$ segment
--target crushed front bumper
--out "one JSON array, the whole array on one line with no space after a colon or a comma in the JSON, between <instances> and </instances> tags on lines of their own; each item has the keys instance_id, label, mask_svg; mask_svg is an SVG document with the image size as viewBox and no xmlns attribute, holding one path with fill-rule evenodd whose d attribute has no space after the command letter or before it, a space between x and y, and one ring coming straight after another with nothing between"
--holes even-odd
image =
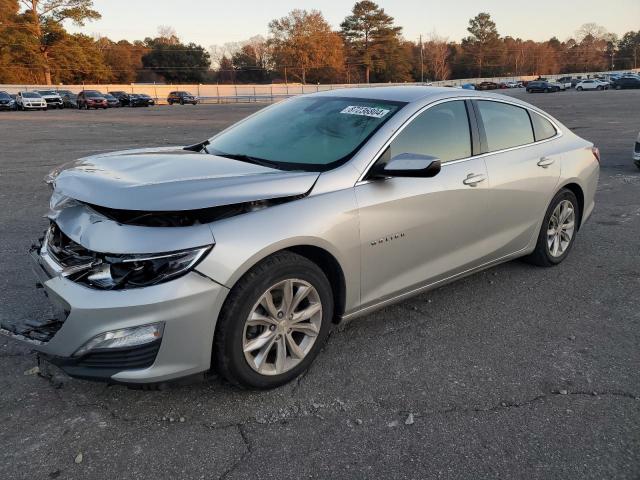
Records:
<instances>
[{"instance_id":1,"label":"crushed front bumper","mask_svg":"<svg viewBox=\"0 0 640 480\"><path fill-rule=\"evenodd\" d=\"M217 317L228 292L227 288L196 272L191 272L177 279L151 287L109 291L93 289L64 278L59 267L43 248L36 248L31 253L33 270L56 311L55 327L44 333L35 329L26 335L11 335L21 340L29 341L42 358L55 364L71 376L117 383L159 383L207 371L210 367L212 344ZM91 351L80 357L72 356L78 349L95 336L108 331L145 325L160 322L165 325L161 340L128 349L106 349Z\"/></svg>"}]
</instances>

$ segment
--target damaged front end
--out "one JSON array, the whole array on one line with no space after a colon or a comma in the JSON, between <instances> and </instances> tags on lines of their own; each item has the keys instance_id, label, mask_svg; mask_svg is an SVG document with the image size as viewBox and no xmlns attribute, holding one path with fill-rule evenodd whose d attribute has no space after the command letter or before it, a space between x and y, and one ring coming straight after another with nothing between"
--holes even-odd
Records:
<instances>
[{"instance_id":1,"label":"damaged front end","mask_svg":"<svg viewBox=\"0 0 640 480\"><path fill-rule=\"evenodd\" d=\"M74 163L53 172L46 180L53 188L48 215L49 226L45 234L30 250L33 270L53 308L53 318L0 325L0 333L29 342L41 358L58 366L72 376L118 383L154 383L201 373L209 369L215 322L229 289L196 270L196 266L215 248L214 228L217 222L298 200L308 195L318 175L301 172L282 172L214 157L188 153L177 156L171 150L157 153L159 164L154 166L152 151L118 154L109 162L108 155ZM162 169L169 161L184 164L180 175Z\"/></svg>"}]
</instances>

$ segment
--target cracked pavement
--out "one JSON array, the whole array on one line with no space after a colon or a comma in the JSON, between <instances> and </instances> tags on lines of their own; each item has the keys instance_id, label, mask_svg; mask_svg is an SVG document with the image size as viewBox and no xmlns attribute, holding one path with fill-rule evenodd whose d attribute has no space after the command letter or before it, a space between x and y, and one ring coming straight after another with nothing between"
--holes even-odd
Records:
<instances>
[{"instance_id":1,"label":"cracked pavement","mask_svg":"<svg viewBox=\"0 0 640 480\"><path fill-rule=\"evenodd\" d=\"M19 342L0 336L0 461L5 479L181 478L186 479L297 478L475 479L484 478L568 479L640 478L640 310L637 296L640 285L640 173L631 162L631 149L640 128L640 91L574 92L532 95L508 92L540 106L601 148L603 158L596 212L580 232L570 257L558 268L540 269L515 260L338 327L308 373L285 387L267 392L240 391L212 376L202 383L149 392L74 380L55 370L50 377L29 372L36 364L35 356ZM261 107L254 105L199 105L104 111L1 112L0 123L0 222L3 240L0 251L0 322L21 321L50 315L45 297L34 286L26 250L43 229L49 193L41 179L55 165L98 151L197 142Z\"/></svg>"}]
</instances>

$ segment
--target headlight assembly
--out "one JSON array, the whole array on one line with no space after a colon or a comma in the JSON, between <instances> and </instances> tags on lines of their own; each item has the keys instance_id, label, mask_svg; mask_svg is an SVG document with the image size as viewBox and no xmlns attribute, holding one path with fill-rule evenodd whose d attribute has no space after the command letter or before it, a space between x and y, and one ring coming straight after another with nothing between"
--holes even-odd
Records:
<instances>
[{"instance_id":1,"label":"headlight assembly","mask_svg":"<svg viewBox=\"0 0 640 480\"><path fill-rule=\"evenodd\" d=\"M101 255L84 269L75 272L67 278L94 288L109 290L137 288L150 286L165 282L185 274L195 266L211 248L210 246L163 254L139 255L111 255L107 254Z\"/></svg>"}]
</instances>

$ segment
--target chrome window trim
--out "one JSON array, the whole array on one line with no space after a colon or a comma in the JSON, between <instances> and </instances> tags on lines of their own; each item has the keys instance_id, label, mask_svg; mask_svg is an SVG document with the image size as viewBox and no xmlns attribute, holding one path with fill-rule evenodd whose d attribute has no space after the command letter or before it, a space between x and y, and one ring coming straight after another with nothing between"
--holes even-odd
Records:
<instances>
[{"instance_id":1,"label":"chrome window trim","mask_svg":"<svg viewBox=\"0 0 640 480\"><path fill-rule=\"evenodd\" d=\"M383 145L370 162L359 177L355 184L355 186L370 183L365 178L373 166L379 159L390 144L416 117L432 107L449 102L470 100L489 101L511 105L539 115L546 119L553 125L556 130L556 135L546 139L500 150L489 152L451 161L443 162L442 167L488 156L503 153L544 143L558 139L564 135L558 124L551 118L547 114L507 100L490 98L485 98L478 96L464 96L462 97L451 97L446 99L442 99L426 105L422 107L408 118L393 134ZM535 139L535 134L532 124L531 128Z\"/></svg>"}]
</instances>

